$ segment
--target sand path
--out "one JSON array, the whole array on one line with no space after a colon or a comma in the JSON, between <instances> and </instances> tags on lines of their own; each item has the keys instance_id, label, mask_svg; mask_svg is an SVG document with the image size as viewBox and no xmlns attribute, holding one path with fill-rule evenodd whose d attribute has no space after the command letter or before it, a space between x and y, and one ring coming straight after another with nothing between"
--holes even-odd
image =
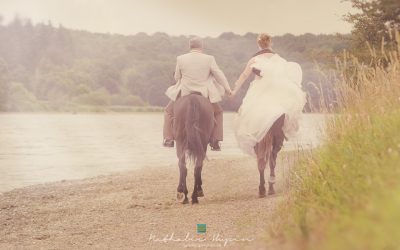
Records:
<instances>
[{"instance_id":1,"label":"sand path","mask_svg":"<svg viewBox=\"0 0 400 250\"><path fill-rule=\"evenodd\" d=\"M259 176L255 160L250 158L223 160L214 160L206 162L203 171L203 187L205 194L198 205L182 205L175 201L175 192L179 177L177 166L155 166L133 171L82 180L64 181L32 186L0 194L0 249L170 249L206 247L213 248L223 247L226 240L235 239L241 242L227 242L227 248L252 248L264 246L262 240L277 206L283 199L290 167L295 160L294 153L282 153L278 159L276 195L260 199L258 195ZM196 227L199 222L207 225L207 234L197 234ZM188 176L188 188L191 193L193 180L193 168L190 166ZM185 240L188 233L190 240Z\"/></svg>"}]
</instances>

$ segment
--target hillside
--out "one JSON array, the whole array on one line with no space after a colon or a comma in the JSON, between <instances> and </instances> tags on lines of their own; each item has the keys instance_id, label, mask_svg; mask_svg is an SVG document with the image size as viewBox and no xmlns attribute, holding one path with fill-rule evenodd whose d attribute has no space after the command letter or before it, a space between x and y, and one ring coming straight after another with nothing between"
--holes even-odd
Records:
<instances>
[{"instance_id":1,"label":"hillside","mask_svg":"<svg viewBox=\"0 0 400 250\"><path fill-rule=\"evenodd\" d=\"M51 23L32 25L30 21L16 19L10 23L0 25L0 96L0 111L33 111L40 110L65 111L66 107L87 105L100 107L109 106L164 106L168 100L163 93L172 82L176 56L187 51L189 37L182 36L176 37L161 33L149 35L144 33L128 36L113 34L100 34L68 29L61 26L55 28ZM301 63L304 73L304 88L313 100L313 106L318 106L319 101L318 92L310 82L320 83L322 76L315 68L315 62L329 68L334 62L334 56L349 46L349 37L337 35L320 35L306 34L299 36L287 34L273 38L274 49L285 58ZM224 33L215 38L205 38L206 53L213 54L232 85L236 80L250 57L257 51L256 40L257 34L249 33L242 36L231 33ZM235 110L240 103L241 97L234 102L224 103L224 109ZM330 89L328 80L324 89Z\"/></svg>"}]
</instances>

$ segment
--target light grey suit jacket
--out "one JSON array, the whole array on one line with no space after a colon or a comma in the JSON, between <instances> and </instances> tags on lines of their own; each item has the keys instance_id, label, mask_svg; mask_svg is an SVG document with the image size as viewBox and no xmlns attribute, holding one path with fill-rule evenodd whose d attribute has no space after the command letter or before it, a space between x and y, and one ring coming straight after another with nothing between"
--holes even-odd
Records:
<instances>
[{"instance_id":1,"label":"light grey suit jacket","mask_svg":"<svg viewBox=\"0 0 400 250\"><path fill-rule=\"evenodd\" d=\"M217 65L214 57L200 52L201 51L192 50L191 52L177 57L177 61L175 75L176 84L167 89L166 94L169 98L175 101L180 91L182 97L193 92L200 92L204 97L209 98L212 103L215 103L221 101L225 91L232 91L224 74Z\"/></svg>"}]
</instances>

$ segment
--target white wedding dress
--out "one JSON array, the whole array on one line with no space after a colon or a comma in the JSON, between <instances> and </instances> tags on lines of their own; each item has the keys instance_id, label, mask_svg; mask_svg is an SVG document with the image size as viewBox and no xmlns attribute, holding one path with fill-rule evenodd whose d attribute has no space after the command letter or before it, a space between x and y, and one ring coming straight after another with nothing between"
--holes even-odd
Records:
<instances>
[{"instance_id":1,"label":"white wedding dress","mask_svg":"<svg viewBox=\"0 0 400 250\"><path fill-rule=\"evenodd\" d=\"M236 116L234 124L235 135L240 148L246 153L251 155L255 155L254 148L257 142L261 141L275 121L283 114L285 114L285 120L283 130L286 137L290 138L299 130L299 120L304 106L306 102L306 94L301 90L302 72L300 66L296 63L287 61L277 54L270 57L255 57L255 60L251 67L261 70L260 77L256 76L256 78L251 84Z\"/></svg>"}]
</instances>

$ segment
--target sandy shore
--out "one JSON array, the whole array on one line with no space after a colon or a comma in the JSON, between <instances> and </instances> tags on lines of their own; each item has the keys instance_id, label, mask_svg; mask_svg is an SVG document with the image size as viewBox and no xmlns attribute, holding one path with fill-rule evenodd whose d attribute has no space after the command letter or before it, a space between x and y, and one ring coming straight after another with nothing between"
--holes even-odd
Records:
<instances>
[{"instance_id":1,"label":"sandy shore","mask_svg":"<svg viewBox=\"0 0 400 250\"><path fill-rule=\"evenodd\" d=\"M206 162L203 171L203 187L205 194L198 205L182 205L175 201L178 172L178 166L158 166L107 176L102 176L83 180L67 181L32 186L0 194L0 249L166 249L210 247L209 248L223 247L227 239L237 240L241 242L227 242L227 248L251 248L265 246L263 238L277 206L283 199L289 169L296 157L288 153L282 153L279 158L277 172L276 195L265 198L258 198L258 189L259 177L255 160L250 158L223 160L214 160ZM199 222L207 225L207 234L197 234L196 227ZM193 185L193 168L189 167L188 187L191 192Z\"/></svg>"}]
</instances>

